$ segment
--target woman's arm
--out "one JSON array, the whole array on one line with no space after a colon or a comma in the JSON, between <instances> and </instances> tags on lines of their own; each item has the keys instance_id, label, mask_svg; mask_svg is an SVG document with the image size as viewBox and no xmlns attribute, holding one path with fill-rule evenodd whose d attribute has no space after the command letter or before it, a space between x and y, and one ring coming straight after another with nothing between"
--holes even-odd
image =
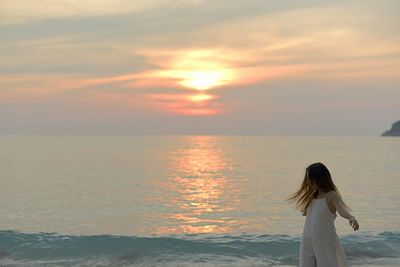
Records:
<instances>
[{"instance_id":1,"label":"woman's arm","mask_svg":"<svg viewBox=\"0 0 400 267\"><path fill-rule=\"evenodd\" d=\"M354 216L350 214L345 205L343 201L337 192L333 191L333 192L329 194L328 198L328 202L329 201L334 205L340 216L349 220L349 223L350 225L355 231L359 229L359 225L357 221Z\"/></svg>"}]
</instances>

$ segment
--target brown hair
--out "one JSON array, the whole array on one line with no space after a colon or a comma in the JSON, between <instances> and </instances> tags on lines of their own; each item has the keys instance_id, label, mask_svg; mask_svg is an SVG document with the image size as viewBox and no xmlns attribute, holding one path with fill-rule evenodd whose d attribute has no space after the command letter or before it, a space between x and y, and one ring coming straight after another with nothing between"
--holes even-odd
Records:
<instances>
[{"instance_id":1,"label":"brown hair","mask_svg":"<svg viewBox=\"0 0 400 267\"><path fill-rule=\"evenodd\" d=\"M339 191L334 183L333 183L330 172L326 166L320 162L312 164L306 168L305 175L302 183L299 189L294 193L290 195L287 201L295 203L296 209L300 210L306 216L307 209L313 199L317 197L320 190L324 192L335 191L340 195ZM345 204L343 205L350 210L350 208Z\"/></svg>"}]
</instances>

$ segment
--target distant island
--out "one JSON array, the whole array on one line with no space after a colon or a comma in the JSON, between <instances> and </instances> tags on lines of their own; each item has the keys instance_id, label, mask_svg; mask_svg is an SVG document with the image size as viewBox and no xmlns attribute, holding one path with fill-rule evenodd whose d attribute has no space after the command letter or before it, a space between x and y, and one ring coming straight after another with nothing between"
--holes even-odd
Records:
<instances>
[{"instance_id":1,"label":"distant island","mask_svg":"<svg viewBox=\"0 0 400 267\"><path fill-rule=\"evenodd\" d=\"M383 136L400 136L400 120L392 124L392 126L390 130L385 131L382 135Z\"/></svg>"}]
</instances>

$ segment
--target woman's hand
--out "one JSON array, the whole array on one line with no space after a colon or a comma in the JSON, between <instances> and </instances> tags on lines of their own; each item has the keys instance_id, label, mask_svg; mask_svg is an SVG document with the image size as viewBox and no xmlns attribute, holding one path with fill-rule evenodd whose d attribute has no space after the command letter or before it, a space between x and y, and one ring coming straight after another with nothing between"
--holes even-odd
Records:
<instances>
[{"instance_id":1,"label":"woman's hand","mask_svg":"<svg viewBox=\"0 0 400 267\"><path fill-rule=\"evenodd\" d=\"M349 220L349 225L355 230L353 231L357 231L359 229L359 225L356 219L354 218L356 217L351 217Z\"/></svg>"}]
</instances>

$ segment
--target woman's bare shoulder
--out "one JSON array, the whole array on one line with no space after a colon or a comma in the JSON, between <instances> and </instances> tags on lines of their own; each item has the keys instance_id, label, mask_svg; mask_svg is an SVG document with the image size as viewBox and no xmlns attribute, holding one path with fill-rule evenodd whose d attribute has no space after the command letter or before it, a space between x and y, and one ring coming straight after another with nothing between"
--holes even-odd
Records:
<instances>
[{"instance_id":1,"label":"woman's bare shoulder","mask_svg":"<svg viewBox=\"0 0 400 267\"><path fill-rule=\"evenodd\" d=\"M332 201L340 198L339 194L336 191L332 190L328 192L327 195L327 199L328 201Z\"/></svg>"}]
</instances>

